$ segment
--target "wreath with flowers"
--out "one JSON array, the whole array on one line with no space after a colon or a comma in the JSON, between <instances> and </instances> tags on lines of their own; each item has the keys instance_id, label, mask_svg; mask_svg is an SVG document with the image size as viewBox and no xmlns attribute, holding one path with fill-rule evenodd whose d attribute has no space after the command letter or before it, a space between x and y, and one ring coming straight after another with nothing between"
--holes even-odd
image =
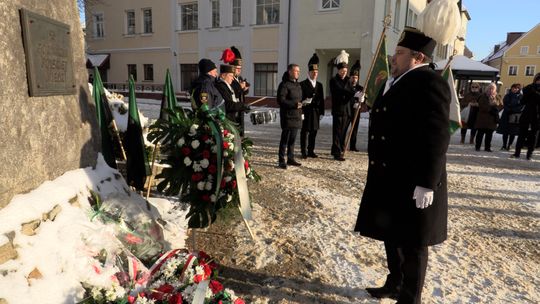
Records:
<instances>
[{"instance_id":1,"label":"wreath with flowers","mask_svg":"<svg viewBox=\"0 0 540 304\"><path fill-rule=\"evenodd\" d=\"M163 192L167 195L180 195L181 200L190 203L190 209L187 215L189 228L203 228L207 227L216 220L218 210L231 205L239 206L238 186L235 168L239 167L235 162L235 154L242 153L244 161L243 167L247 179L259 181L261 177L251 168L249 160L251 156L253 143L249 138L241 138L234 123L227 119L220 109L209 109L206 104L194 111L185 110L180 107L172 109L165 109L169 115L169 119L160 119L150 127L149 140L154 142L159 141L162 145L162 152L168 156L162 161L170 166L155 177L163 179L157 186L158 191Z\"/></svg>"}]
</instances>

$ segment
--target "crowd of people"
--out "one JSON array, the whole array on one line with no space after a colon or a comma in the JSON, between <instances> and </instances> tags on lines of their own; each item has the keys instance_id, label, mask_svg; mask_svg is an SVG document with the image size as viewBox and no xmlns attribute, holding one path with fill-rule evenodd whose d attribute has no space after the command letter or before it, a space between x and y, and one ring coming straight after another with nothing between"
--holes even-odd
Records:
<instances>
[{"instance_id":1,"label":"crowd of people","mask_svg":"<svg viewBox=\"0 0 540 304\"><path fill-rule=\"evenodd\" d=\"M501 150L510 151L517 136L515 152L511 156L519 159L522 148L527 147L526 159L531 160L534 149L540 145L539 135L540 123L540 72L534 76L533 82L522 89L519 83L512 84L511 88L502 99L497 93L497 87L495 83L491 83L481 92L479 83L472 82L469 87L469 91L460 101L460 106L462 110L461 144L465 143L467 130L470 130L469 143L475 145L475 150L480 151L484 142L484 151L492 152L491 144L494 131L502 135L502 143Z\"/></svg>"}]
</instances>

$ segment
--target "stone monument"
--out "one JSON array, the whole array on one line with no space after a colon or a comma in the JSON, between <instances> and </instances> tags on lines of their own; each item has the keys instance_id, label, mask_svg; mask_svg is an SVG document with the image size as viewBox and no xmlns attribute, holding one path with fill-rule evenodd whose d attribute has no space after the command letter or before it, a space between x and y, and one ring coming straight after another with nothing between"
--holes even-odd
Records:
<instances>
[{"instance_id":1,"label":"stone monument","mask_svg":"<svg viewBox=\"0 0 540 304\"><path fill-rule=\"evenodd\" d=\"M0 208L6 206L15 194L25 192L35 188L47 180L53 180L67 171L95 165L100 141L96 118L95 106L88 90L88 75L86 71L83 33L76 0L0 0L0 83Z\"/></svg>"}]
</instances>

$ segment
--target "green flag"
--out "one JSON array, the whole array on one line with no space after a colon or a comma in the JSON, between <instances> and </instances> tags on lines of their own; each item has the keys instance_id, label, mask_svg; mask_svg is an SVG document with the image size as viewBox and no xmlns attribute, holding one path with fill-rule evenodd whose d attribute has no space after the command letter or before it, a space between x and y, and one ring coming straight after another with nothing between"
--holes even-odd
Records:
<instances>
[{"instance_id":1,"label":"green flag","mask_svg":"<svg viewBox=\"0 0 540 304\"><path fill-rule=\"evenodd\" d=\"M171 78L170 74L169 69L167 69L164 87L163 88L163 92L160 111L160 115L159 117L160 119L169 120L169 114L165 111L163 110L168 109L174 109L176 106L176 97Z\"/></svg>"},{"instance_id":2,"label":"green flag","mask_svg":"<svg viewBox=\"0 0 540 304\"><path fill-rule=\"evenodd\" d=\"M448 83L450 89L451 97L451 102L450 106L449 115L450 126L449 128L450 134L452 134L461 127L461 121L460 108L457 94L455 88L454 80L451 68L448 66L443 72L442 76Z\"/></svg>"},{"instance_id":3,"label":"green flag","mask_svg":"<svg viewBox=\"0 0 540 304\"><path fill-rule=\"evenodd\" d=\"M114 153L114 144L109 129L111 123L113 118L105 93L105 92L98 69L95 66L94 70L93 91L93 98L95 103L98 123L101 135L101 152L107 164L113 168L117 168Z\"/></svg>"},{"instance_id":4,"label":"green flag","mask_svg":"<svg viewBox=\"0 0 540 304\"><path fill-rule=\"evenodd\" d=\"M382 86L388 78L389 73L388 68L388 63L386 45L386 36L383 32L382 40L377 50L376 51L374 59L372 63L372 67L368 76L368 81L366 91L366 104L370 107L372 107L376 97L378 94Z\"/></svg>"},{"instance_id":5,"label":"green flag","mask_svg":"<svg viewBox=\"0 0 540 304\"><path fill-rule=\"evenodd\" d=\"M128 185L132 186L139 190L144 189L146 178L146 176L150 175L150 169L147 158L138 109L136 101L133 77L130 74L129 85L129 101L128 124L125 139L126 154L127 158L126 164L127 176L127 181Z\"/></svg>"}]
</instances>

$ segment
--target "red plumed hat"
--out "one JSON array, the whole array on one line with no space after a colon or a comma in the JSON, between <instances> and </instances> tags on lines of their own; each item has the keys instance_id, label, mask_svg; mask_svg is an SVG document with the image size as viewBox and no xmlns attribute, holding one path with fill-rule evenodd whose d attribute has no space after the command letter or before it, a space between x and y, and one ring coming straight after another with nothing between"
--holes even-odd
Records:
<instances>
[{"instance_id":1,"label":"red plumed hat","mask_svg":"<svg viewBox=\"0 0 540 304\"><path fill-rule=\"evenodd\" d=\"M230 64L234 61L236 57L234 53L231 49L228 48L223 51L221 59L224 63L229 64Z\"/></svg>"}]
</instances>

